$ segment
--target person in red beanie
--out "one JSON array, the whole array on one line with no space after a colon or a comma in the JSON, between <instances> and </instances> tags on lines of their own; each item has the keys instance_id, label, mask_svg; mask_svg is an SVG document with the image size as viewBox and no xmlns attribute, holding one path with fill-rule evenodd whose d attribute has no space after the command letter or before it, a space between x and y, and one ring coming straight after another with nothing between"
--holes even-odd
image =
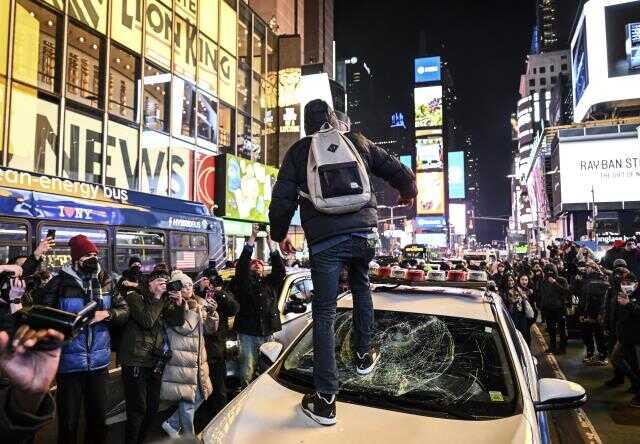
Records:
<instances>
[{"instance_id":1,"label":"person in red beanie","mask_svg":"<svg viewBox=\"0 0 640 444\"><path fill-rule=\"evenodd\" d=\"M253 380L261 344L271 341L273 333L281 330L280 314L277 306L279 290L285 277L285 265L282 257L278 251L274 251L274 246L268 237L268 245L271 252L271 273L265 277L263 261L256 259L251 260L258 231L258 227L254 225L250 239L246 244L237 263L233 286L240 308L234 320L234 328L238 334L239 346L239 359L241 383L243 387L247 385Z\"/></svg>"},{"instance_id":2,"label":"person in red beanie","mask_svg":"<svg viewBox=\"0 0 640 444\"><path fill-rule=\"evenodd\" d=\"M78 441L78 425L81 405L84 403L86 426L84 435L89 437L92 443L107 443L106 409L108 378L108 370L111 354L111 338L108 326L123 326L128 318L128 306L122 297L117 293L110 295L103 293L98 277L101 269L96 246L85 235L76 235L69 240L71 261L62 267L59 273L48 283L44 293L43 304L69 312L77 313L86 305L92 301L97 302L97 307L90 325L81 330L77 337L63 346L57 378L58 443L73 444Z\"/></svg>"},{"instance_id":3,"label":"person in red beanie","mask_svg":"<svg viewBox=\"0 0 640 444\"><path fill-rule=\"evenodd\" d=\"M626 252L625 251L625 242L619 239L614 241L612 247L607 251L605 255L601 261L601 265L612 272L615 268L614 263L617 259L625 259Z\"/></svg>"}]
</instances>

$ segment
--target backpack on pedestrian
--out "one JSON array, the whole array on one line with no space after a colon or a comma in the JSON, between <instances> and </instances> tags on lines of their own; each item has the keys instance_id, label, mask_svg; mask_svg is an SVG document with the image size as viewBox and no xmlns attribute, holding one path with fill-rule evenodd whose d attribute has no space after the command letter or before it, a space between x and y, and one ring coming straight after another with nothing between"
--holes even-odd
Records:
<instances>
[{"instance_id":1,"label":"backpack on pedestrian","mask_svg":"<svg viewBox=\"0 0 640 444\"><path fill-rule=\"evenodd\" d=\"M307 185L310 193L298 192L302 197L309 199L319 212L330 214L343 214L358 211L368 204L371 199L372 193L370 181L366 165L362 157L350 140L336 129L328 124L324 124L322 128L311 137L311 142L307 165Z\"/></svg>"}]
</instances>

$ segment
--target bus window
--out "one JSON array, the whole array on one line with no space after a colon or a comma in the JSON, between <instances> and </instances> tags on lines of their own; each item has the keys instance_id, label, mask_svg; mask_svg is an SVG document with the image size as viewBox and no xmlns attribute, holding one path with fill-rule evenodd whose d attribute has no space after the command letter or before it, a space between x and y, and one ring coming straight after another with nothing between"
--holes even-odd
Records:
<instances>
[{"instance_id":1,"label":"bus window","mask_svg":"<svg viewBox=\"0 0 640 444\"><path fill-rule=\"evenodd\" d=\"M24 256L28 254L28 229L27 224L18 222L8 221L0 221L0 263L4 264L18 256Z\"/></svg>"},{"instance_id":2,"label":"bus window","mask_svg":"<svg viewBox=\"0 0 640 444\"><path fill-rule=\"evenodd\" d=\"M203 234L176 232L170 233L170 246L172 263L177 269L186 270L199 270L207 267L208 255L207 235Z\"/></svg>"},{"instance_id":3,"label":"bus window","mask_svg":"<svg viewBox=\"0 0 640 444\"><path fill-rule=\"evenodd\" d=\"M115 269L119 273L127 269L129 260L133 256L138 256L142 260L142 272L150 272L153 268L157 264L165 261L164 253L165 241L165 233L149 232L138 230L118 230L116 234L116 246Z\"/></svg>"},{"instance_id":4,"label":"bus window","mask_svg":"<svg viewBox=\"0 0 640 444\"><path fill-rule=\"evenodd\" d=\"M40 225L39 240L46 238L47 230L52 229L56 230L55 245L51 253L44 255L44 263L47 270L56 272L64 265L71 261L70 248L68 244L70 239L75 236L81 234L87 236L96 246L98 250L98 256L102 270L108 270L108 261L109 251L107 241L107 230L76 226L60 226Z\"/></svg>"}]
</instances>

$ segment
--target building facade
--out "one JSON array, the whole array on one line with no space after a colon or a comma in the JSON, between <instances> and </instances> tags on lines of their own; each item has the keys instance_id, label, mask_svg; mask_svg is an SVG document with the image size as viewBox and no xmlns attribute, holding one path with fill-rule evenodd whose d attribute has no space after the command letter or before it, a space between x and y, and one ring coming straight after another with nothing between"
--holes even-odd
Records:
<instances>
[{"instance_id":1,"label":"building facade","mask_svg":"<svg viewBox=\"0 0 640 444\"><path fill-rule=\"evenodd\" d=\"M532 54L527 56L526 67L526 71L521 79L520 94L523 97L537 93L543 94L547 91L551 91L555 87L559 86L561 82L561 76L570 76L570 59L568 50L562 50L538 54Z\"/></svg>"}]
</instances>

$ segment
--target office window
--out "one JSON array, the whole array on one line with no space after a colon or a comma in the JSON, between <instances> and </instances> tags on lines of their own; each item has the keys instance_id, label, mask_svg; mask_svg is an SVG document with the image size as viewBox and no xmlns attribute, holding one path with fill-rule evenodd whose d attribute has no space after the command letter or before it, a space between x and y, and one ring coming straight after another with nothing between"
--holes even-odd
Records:
<instances>
[{"instance_id":1,"label":"office window","mask_svg":"<svg viewBox=\"0 0 640 444\"><path fill-rule=\"evenodd\" d=\"M144 88L143 105L143 111L144 127L151 129L165 132L169 131L170 82L172 77L168 72L150 65L146 65L145 72L143 79Z\"/></svg>"},{"instance_id":2,"label":"office window","mask_svg":"<svg viewBox=\"0 0 640 444\"><path fill-rule=\"evenodd\" d=\"M537 74L537 68L534 67L533 70L533 74Z\"/></svg>"},{"instance_id":3,"label":"office window","mask_svg":"<svg viewBox=\"0 0 640 444\"><path fill-rule=\"evenodd\" d=\"M237 151L237 155L248 159L252 159L253 151L251 135L251 124L250 119L242 114L238 113L236 123L237 121L237 135L236 139Z\"/></svg>"},{"instance_id":4,"label":"office window","mask_svg":"<svg viewBox=\"0 0 640 444\"><path fill-rule=\"evenodd\" d=\"M107 1L95 1L85 1L81 2L75 1L70 1L68 7L69 15L72 17L102 34L106 34L107 14ZM64 1L58 0L54 0L54 3L64 4Z\"/></svg>"},{"instance_id":5,"label":"office window","mask_svg":"<svg viewBox=\"0 0 640 444\"><path fill-rule=\"evenodd\" d=\"M563 71L567 71L568 69L568 64L564 63L566 64L562 64L561 66L561 70Z\"/></svg>"},{"instance_id":6,"label":"office window","mask_svg":"<svg viewBox=\"0 0 640 444\"><path fill-rule=\"evenodd\" d=\"M567 60L567 55L562 55L561 58L561 60Z\"/></svg>"},{"instance_id":7,"label":"office window","mask_svg":"<svg viewBox=\"0 0 640 444\"><path fill-rule=\"evenodd\" d=\"M234 143L235 133L233 113L236 112L223 104L219 104L219 143L221 152L226 152L231 154L235 154L235 145Z\"/></svg>"},{"instance_id":8,"label":"office window","mask_svg":"<svg viewBox=\"0 0 640 444\"><path fill-rule=\"evenodd\" d=\"M138 190L138 149L139 131L137 127L133 127L121 124L110 120L108 123L108 131L106 161L106 173L105 182L107 186L112 186L125 189Z\"/></svg>"},{"instance_id":9,"label":"office window","mask_svg":"<svg viewBox=\"0 0 640 444\"><path fill-rule=\"evenodd\" d=\"M137 54L141 54L142 40L142 33L141 24L131 19L121 19L124 17L131 16L131 12L135 10L129 0L112 0L112 6L111 35L112 39L116 40L129 50L133 51Z\"/></svg>"},{"instance_id":10,"label":"office window","mask_svg":"<svg viewBox=\"0 0 640 444\"><path fill-rule=\"evenodd\" d=\"M552 76L550 79L551 84L554 85L557 83L557 78L556 76Z\"/></svg>"},{"instance_id":11,"label":"office window","mask_svg":"<svg viewBox=\"0 0 640 444\"><path fill-rule=\"evenodd\" d=\"M176 198L188 200L193 199L193 174L195 146L176 139L172 139L171 144L170 182L170 196Z\"/></svg>"},{"instance_id":12,"label":"office window","mask_svg":"<svg viewBox=\"0 0 640 444\"><path fill-rule=\"evenodd\" d=\"M172 34L170 24L172 13L170 9L162 4L159 0L147 0L147 19L145 31L145 56L157 63L166 68L170 68L171 56Z\"/></svg>"},{"instance_id":13,"label":"office window","mask_svg":"<svg viewBox=\"0 0 640 444\"><path fill-rule=\"evenodd\" d=\"M266 63L264 63L265 53L266 25L256 17L254 17L253 46L252 44L253 58L252 68L256 73L264 74L266 70Z\"/></svg>"},{"instance_id":14,"label":"office window","mask_svg":"<svg viewBox=\"0 0 640 444\"><path fill-rule=\"evenodd\" d=\"M531 78L529 81L529 86L534 87L536 85L535 78Z\"/></svg>"},{"instance_id":15,"label":"office window","mask_svg":"<svg viewBox=\"0 0 640 444\"><path fill-rule=\"evenodd\" d=\"M50 92L57 92L57 79L56 52L59 33L58 15L54 14L30 1L18 0L16 7L14 42L13 79L29 84Z\"/></svg>"},{"instance_id":16,"label":"office window","mask_svg":"<svg viewBox=\"0 0 640 444\"><path fill-rule=\"evenodd\" d=\"M199 0L199 30L207 35L211 39L217 41L218 37L218 0Z\"/></svg>"},{"instance_id":17,"label":"office window","mask_svg":"<svg viewBox=\"0 0 640 444\"><path fill-rule=\"evenodd\" d=\"M200 91L198 92L197 107L197 145L213 150L217 149L218 141L218 103L213 97Z\"/></svg>"},{"instance_id":18,"label":"office window","mask_svg":"<svg viewBox=\"0 0 640 444\"><path fill-rule=\"evenodd\" d=\"M92 183L102 183L102 133L103 129L101 116L75 112L67 108L65 115L65 132L63 150L63 160L62 177Z\"/></svg>"},{"instance_id":19,"label":"office window","mask_svg":"<svg viewBox=\"0 0 640 444\"><path fill-rule=\"evenodd\" d=\"M102 48L103 42L101 38L77 26L70 24L69 29L67 53L67 62L66 97L90 107L103 108L103 97L100 93L102 80Z\"/></svg>"},{"instance_id":20,"label":"office window","mask_svg":"<svg viewBox=\"0 0 640 444\"><path fill-rule=\"evenodd\" d=\"M250 94L251 76L252 74L250 69L239 65L237 73L237 108L242 111L248 114L251 112Z\"/></svg>"},{"instance_id":21,"label":"office window","mask_svg":"<svg viewBox=\"0 0 640 444\"><path fill-rule=\"evenodd\" d=\"M237 51L239 63L247 66L251 66L251 14L247 7L241 2L239 10L239 15L237 39Z\"/></svg>"},{"instance_id":22,"label":"office window","mask_svg":"<svg viewBox=\"0 0 640 444\"><path fill-rule=\"evenodd\" d=\"M265 161L265 151L263 132L263 126L258 122L254 120L252 123L252 152L251 156L252 160L261 162Z\"/></svg>"},{"instance_id":23,"label":"office window","mask_svg":"<svg viewBox=\"0 0 640 444\"><path fill-rule=\"evenodd\" d=\"M173 61L174 73L186 78L191 81L195 81L196 77L197 53L197 30L195 26L188 21L176 15L174 27L174 36L175 40Z\"/></svg>"},{"instance_id":24,"label":"office window","mask_svg":"<svg viewBox=\"0 0 640 444\"><path fill-rule=\"evenodd\" d=\"M547 81L546 83L546 78L540 78L540 85L544 86L545 84L546 86Z\"/></svg>"},{"instance_id":25,"label":"office window","mask_svg":"<svg viewBox=\"0 0 640 444\"><path fill-rule=\"evenodd\" d=\"M139 59L133 55L113 45L112 44L110 54L110 71L108 93L109 91L109 112L113 115L132 121L138 121L137 105L138 95L137 87L140 78L139 69Z\"/></svg>"},{"instance_id":26,"label":"office window","mask_svg":"<svg viewBox=\"0 0 640 444\"><path fill-rule=\"evenodd\" d=\"M535 89L531 89L530 91L530 95L532 95L536 92Z\"/></svg>"},{"instance_id":27,"label":"office window","mask_svg":"<svg viewBox=\"0 0 640 444\"><path fill-rule=\"evenodd\" d=\"M542 74L546 73L546 68L544 67L540 67L539 70L540 73Z\"/></svg>"},{"instance_id":28,"label":"office window","mask_svg":"<svg viewBox=\"0 0 640 444\"><path fill-rule=\"evenodd\" d=\"M553 72L551 73L555 72L555 67L554 65L550 65L549 70L550 68L550 72Z\"/></svg>"},{"instance_id":29,"label":"office window","mask_svg":"<svg viewBox=\"0 0 640 444\"><path fill-rule=\"evenodd\" d=\"M197 86L212 94L217 95L218 87L218 49L216 44L211 39L207 38L204 34L200 33L198 41L198 53L197 76L198 74Z\"/></svg>"},{"instance_id":30,"label":"office window","mask_svg":"<svg viewBox=\"0 0 640 444\"><path fill-rule=\"evenodd\" d=\"M177 137L184 137L195 142L195 134L196 90L194 84L174 76L172 94L172 127L173 135Z\"/></svg>"},{"instance_id":31,"label":"office window","mask_svg":"<svg viewBox=\"0 0 640 444\"><path fill-rule=\"evenodd\" d=\"M251 98L251 113L253 118L258 120L263 121L264 117L262 114L261 99L261 94L263 93L263 89L261 87L261 80L258 74L254 72L252 77Z\"/></svg>"}]
</instances>

